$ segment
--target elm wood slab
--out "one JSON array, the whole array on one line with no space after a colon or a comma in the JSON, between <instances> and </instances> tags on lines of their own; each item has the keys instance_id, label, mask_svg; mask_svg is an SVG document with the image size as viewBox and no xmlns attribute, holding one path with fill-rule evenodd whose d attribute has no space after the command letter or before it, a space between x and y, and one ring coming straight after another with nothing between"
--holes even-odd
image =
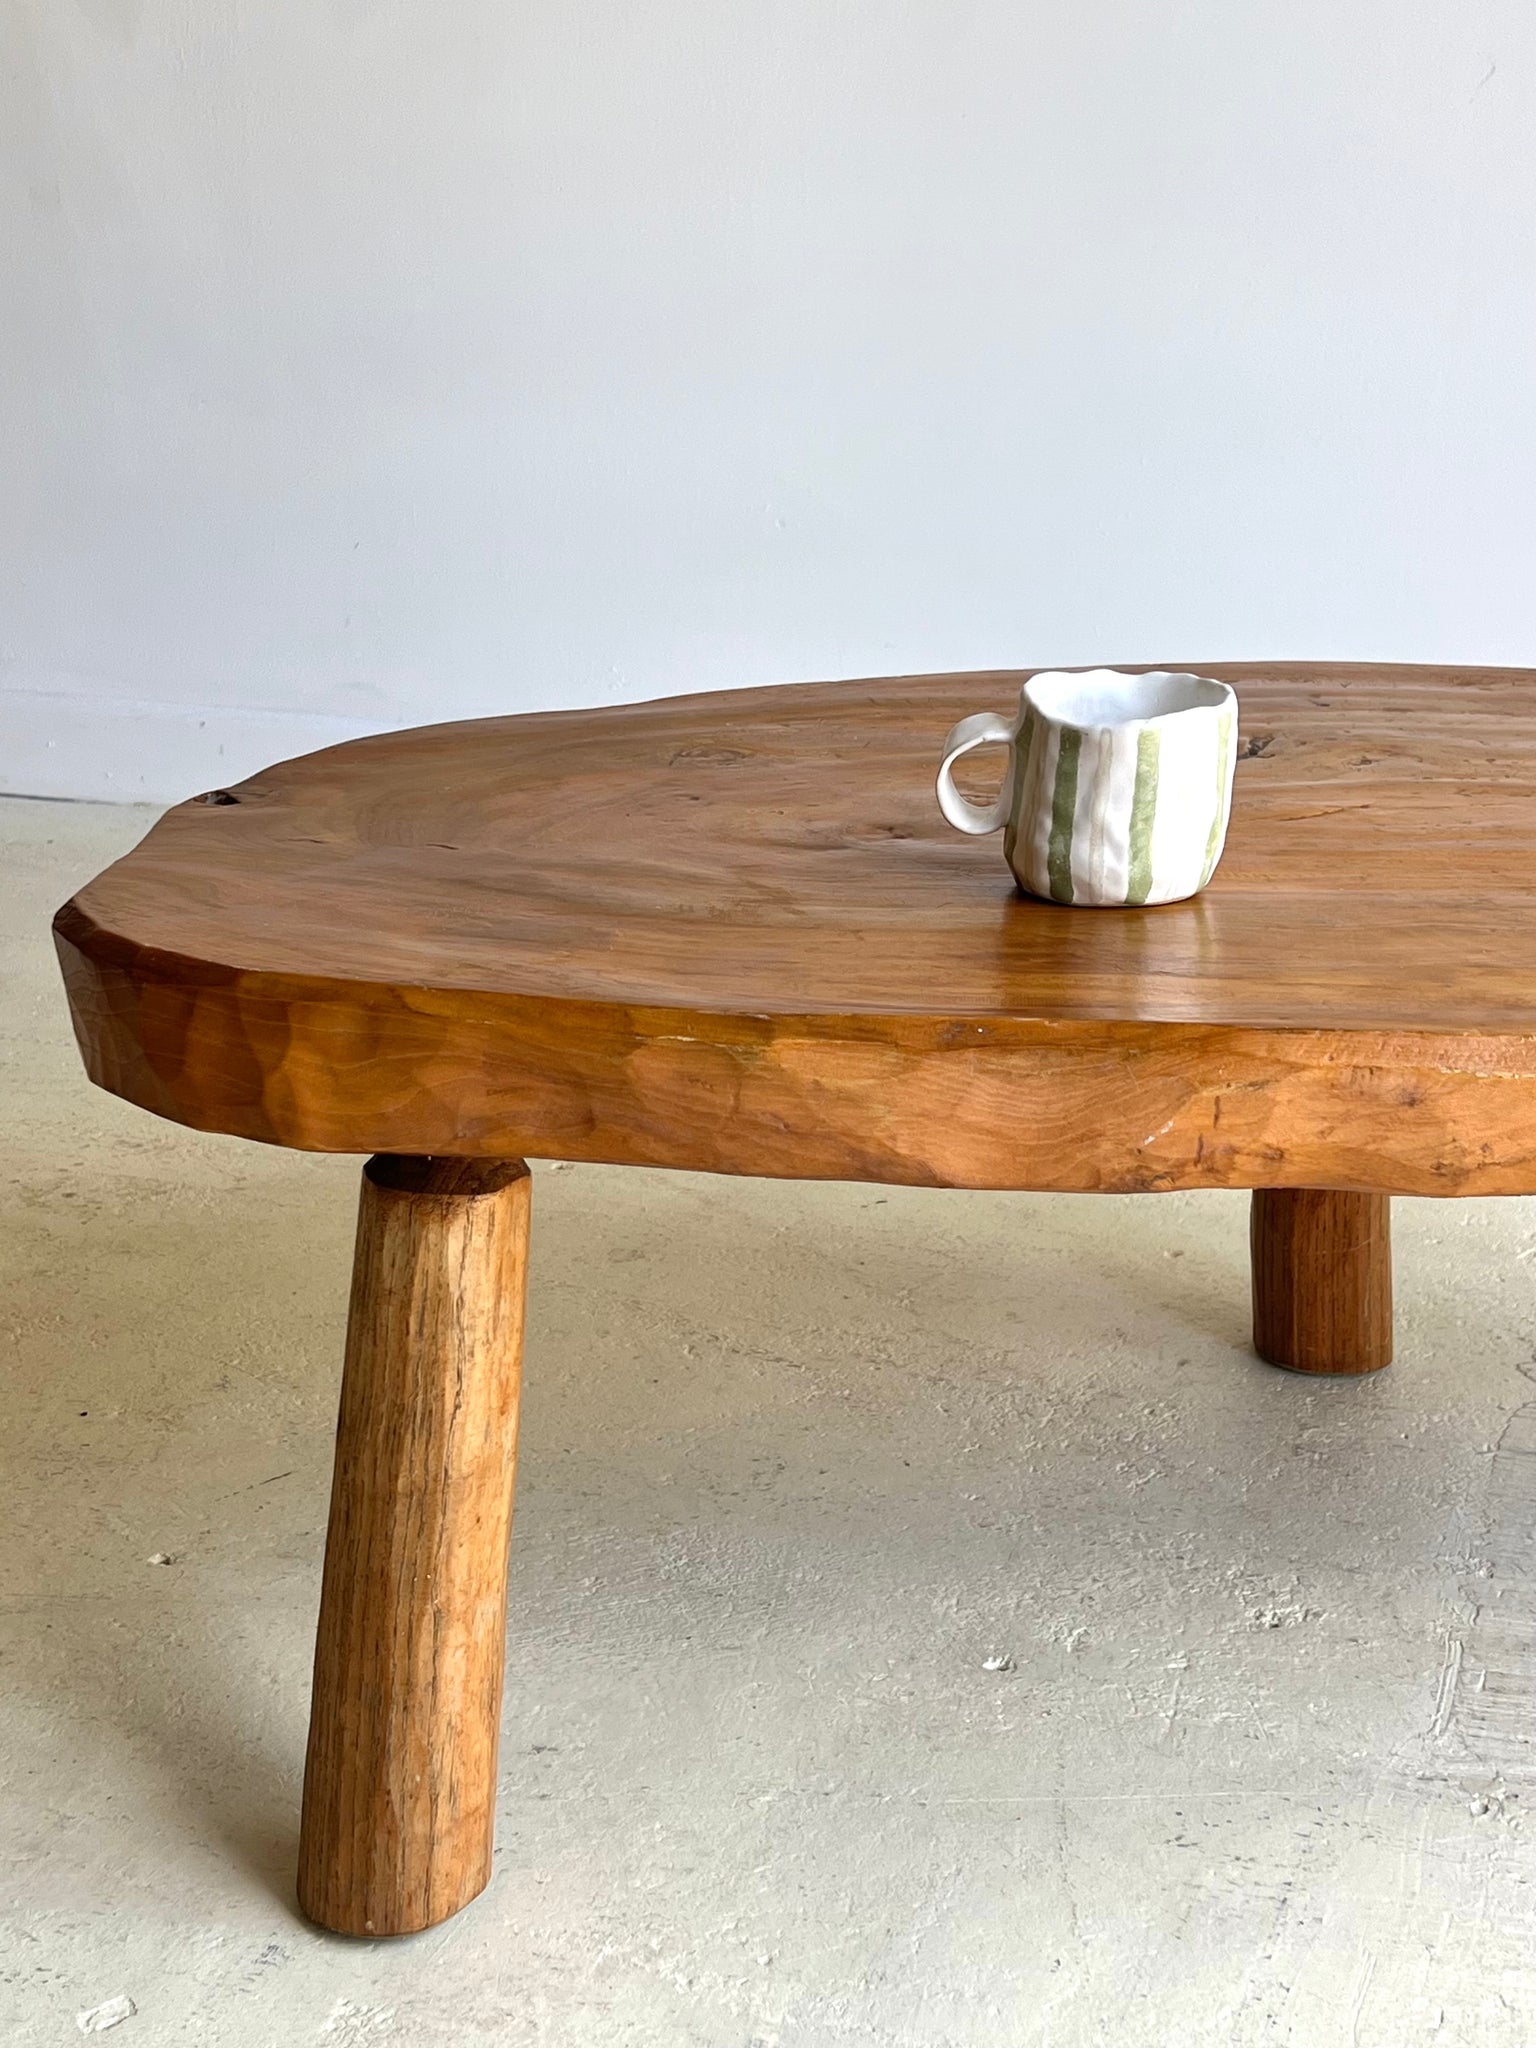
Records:
<instances>
[{"instance_id":1,"label":"elm wood slab","mask_svg":"<svg viewBox=\"0 0 1536 2048\"><path fill-rule=\"evenodd\" d=\"M445 726L358 741L267 770L216 801L184 803L63 910L56 927L78 1033L92 1078L146 1108L194 1126L315 1150L579 1159L967 1187L1092 1190L1320 1186L1373 1192L1500 1193L1536 1188L1536 679L1530 672L1215 666L1241 693L1241 752L1228 853L1204 896L1152 910L1068 911L1019 896L995 840L965 839L939 818L931 782L946 724L966 709L1010 706L1019 678L995 674L794 687Z\"/></svg>"},{"instance_id":2,"label":"elm wood slab","mask_svg":"<svg viewBox=\"0 0 1536 2048\"><path fill-rule=\"evenodd\" d=\"M305 1909L344 1932L406 1932L450 1913L483 1883L489 1850L500 1640L486 1624L504 1584L529 1156L1002 1190L1255 1189L1255 1341L1265 1356L1303 1371L1372 1371L1391 1354L1387 1196L1536 1191L1536 672L1366 666L1189 664L1237 685L1242 739L1228 852L1206 895L1152 910L1065 910L1018 894L995 842L950 833L931 788L943 733L965 711L1011 708L1023 674L959 675L808 685L442 726L334 747L181 806L58 914L56 936L84 1062L99 1085L183 1124L300 1148L378 1154L365 1179L319 1648L301 1860Z\"/></svg>"}]
</instances>

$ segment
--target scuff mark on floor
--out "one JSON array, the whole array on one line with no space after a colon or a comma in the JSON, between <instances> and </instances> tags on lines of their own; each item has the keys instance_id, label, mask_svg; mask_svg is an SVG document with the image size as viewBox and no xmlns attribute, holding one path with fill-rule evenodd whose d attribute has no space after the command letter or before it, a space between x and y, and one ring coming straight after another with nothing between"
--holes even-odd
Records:
<instances>
[{"instance_id":1,"label":"scuff mark on floor","mask_svg":"<svg viewBox=\"0 0 1536 2048\"><path fill-rule=\"evenodd\" d=\"M1368 1951L1362 1957L1349 2012L1349 2037L1351 2048L1358 2048L1360 2022L1376 1966L1376 1956Z\"/></svg>"},{"instance_id":2,"label":"scuff mark on floor","mask_svg":"<svg viewBox=\"0 0 1536 2048\"><path fill-rule=\"evenodd\" d=\"M1438 1738L1446 1733L1454 1706L1464 1649L1462 1637L1447 1633L1430 1735Z\"/></svg>"}]
</instances>

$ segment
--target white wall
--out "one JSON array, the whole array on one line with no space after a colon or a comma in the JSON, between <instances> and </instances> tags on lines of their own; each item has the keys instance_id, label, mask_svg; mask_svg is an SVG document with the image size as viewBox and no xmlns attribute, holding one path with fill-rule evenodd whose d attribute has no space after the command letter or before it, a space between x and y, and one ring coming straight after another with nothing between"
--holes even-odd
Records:
<instances>
[{"instance_id":1,"label":"white wall","mask_svg":"<svg viewBox=\"0 0 1536 2048\"><path fill-rule=\"evenodd\" d=\"M4 228L0 344L0 787L47 793L174 797L349 732L432 718L820 675L1023 662L1325 655L1536 662L1536 11L1527 0L452 0L7 0L0 8Z\"/></svg>"}]
</instances>

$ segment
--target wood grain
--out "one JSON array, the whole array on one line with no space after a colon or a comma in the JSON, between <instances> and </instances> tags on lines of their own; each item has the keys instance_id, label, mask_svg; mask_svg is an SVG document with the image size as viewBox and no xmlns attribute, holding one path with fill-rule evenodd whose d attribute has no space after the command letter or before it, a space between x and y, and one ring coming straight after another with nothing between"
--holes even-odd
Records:
<instances>
[{"instance_id":1,"label":"wood grain","mask_svg":"<svg viewBox=\"0 0 1536 2048\"><path fill-rule=\"evenodd\" d=\"M57 937L84 1059L100 1084L179 1122L309 1149L540 1156L942 1185L1123 1190L1213 1186L1314 1186L1450 1194L1536 1191L1536 674L1527 671L1195 663L1238 687L1242 743L1228 852L1206 895L1153 910L1063 910L1015 891L995 840L967 840L942 824L931 789L939 742L960 712L1011 706L1023 672L809 685L453 725L359 741L271 769L230 791L236 802L184 804L59 914Z\"/></svg>"},{"instance_id":2,"label":"wood grain","mask_svg":"<svg viewBox=\"0 0 1536 2048\"><path fill-rule=\"evenodd\" d=\"M531 1181L524 1162L376 1157L364 1171L317 1644L298 1881L300 1908L322 1927L358 1936L412 1933L450 1916L482 1889L490 1876Z\"/></svg>"},{"instance_id":3,"label":"wood grain","mask_svg":"<svg viewBox=\"0 0 1536 2048\"><path fill-rule=\"evenodd\" d=\"M1386 1195L1310 1190L1257 1190L1251 1209L1254 1344L1261 1357L1300 1373L1359 1375L1377 1371L1392 1362L1393 1344L1390 1201Z\"/></svg>"}]
</instances>

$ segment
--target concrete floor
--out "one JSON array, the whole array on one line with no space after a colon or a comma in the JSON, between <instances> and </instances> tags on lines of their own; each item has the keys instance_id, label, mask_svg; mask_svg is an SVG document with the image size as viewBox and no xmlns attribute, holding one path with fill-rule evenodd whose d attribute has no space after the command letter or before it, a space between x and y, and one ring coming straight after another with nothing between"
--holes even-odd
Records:
<instances>
[{"instance_id":1,"label":"concrete floor","mask_svg":"<svg viewBox=\"0 0 1536 2048\"><path fill-rule=\"evenodd\" d=\"M45 930L54 905L148 825L147 811L1 803L4 1404L0 1412L0 2042L72 2041L81 2012L127 1997L122 2048L525 2044L685 2048L1409 2047L1529 2048L1536 2024L1536 1396L1536 1205L1399 1203L1399 1364L1366 1384L1313 1383L1263 1367L1246 1350L1245 1198L993 1197L540 1166L495 1879L457 1921L407 1943L349 1942L316 1934L294 1912L292 1869L357 1165L181 1132L91 1090L77 1068Z\"/></svg>"}]
</instances>

